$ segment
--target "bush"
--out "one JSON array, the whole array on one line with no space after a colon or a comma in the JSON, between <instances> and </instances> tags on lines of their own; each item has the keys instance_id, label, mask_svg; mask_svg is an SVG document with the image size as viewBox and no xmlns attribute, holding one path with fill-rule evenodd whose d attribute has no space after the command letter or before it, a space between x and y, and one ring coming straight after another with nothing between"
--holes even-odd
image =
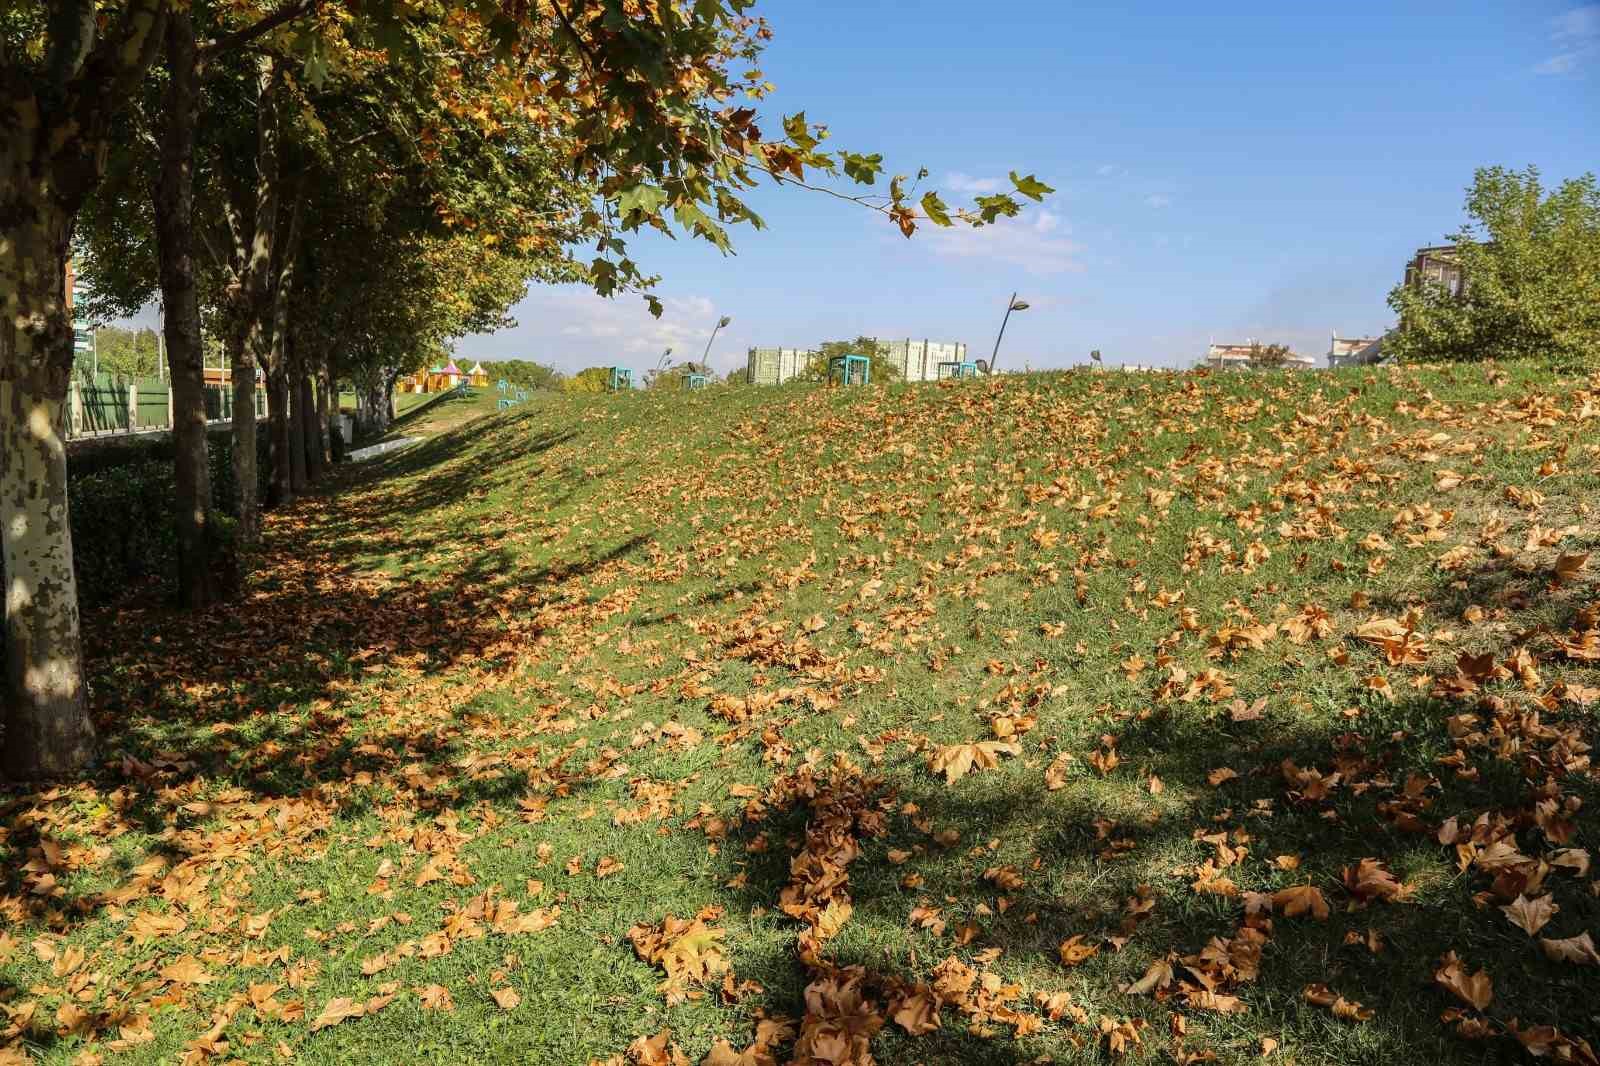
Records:
<instances>
[{"instance_id":1,"label":"bush","mask_svg":"<svg viewBox=\"0 0 1600 1066\"><path fill-rule=\"evenodd\" d=\"M131 441L89 449L69 456L68 491L74 560L81 606L94 607L114 602L131 583L154 583L156 595L169 595L174 591L177 561L176 527L173 520L176 492L172 442L166 439L155 441ZM231 552L233 480L231 434L221 433L208 436L208 462L218 517L216 529L218 551ZM257 437L258 491L265 500L270 471L268 438L264 425Z\"/></svg>"},{"instance_id":2,"label":"bush","mask_svg":"<svg viewBox=\"0 0 1600 1066\"><path fill-rule=\"evenodd\" d=\"M113 468L68 481L74 556L81 605L96 606L113 601L127 584L159 577L170 579L176 558L176 535L172 518L175 501L174 474L170 463L146 461Z\"/></svg>"}]
</instances>

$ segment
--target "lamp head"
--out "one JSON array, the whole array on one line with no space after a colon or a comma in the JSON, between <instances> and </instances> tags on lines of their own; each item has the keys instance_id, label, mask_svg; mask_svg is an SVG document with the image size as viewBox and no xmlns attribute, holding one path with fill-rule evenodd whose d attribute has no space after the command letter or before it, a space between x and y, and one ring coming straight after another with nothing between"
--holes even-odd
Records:
<instances>
[{"instance_id":1,"label":"lamp head","mask_svg":"<svg viewBox=\"0 0 1600 1066\"><path fill-rule=\"evenodd\" d=\"M1023 311L1029 309L1029 303L1023 300L1015 300L1010 304L1010 309L1014 311Z\"/></svg>"}]
</instances>

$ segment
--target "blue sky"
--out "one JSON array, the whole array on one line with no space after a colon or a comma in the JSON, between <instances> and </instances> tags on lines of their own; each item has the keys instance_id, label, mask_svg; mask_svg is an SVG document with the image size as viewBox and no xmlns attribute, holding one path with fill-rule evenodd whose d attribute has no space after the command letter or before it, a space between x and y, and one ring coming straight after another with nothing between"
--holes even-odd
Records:
<instances>
[{"instance_id":1,"label":"blue sky","mask_svg":"<svg viewBox=\"0 0 1600 1066\"><path fill-rule=\"evenodd\" d=\"M835 146L883 153L891 173L927 168L947 199L991 187L1011 169L1036 174L1058 192L1013 222L976 231L922 230L908 242L880 215L796 187L764 189L750 198L771 228L738 231L731 258L698 241L643 238L636 246L647 268L660 272L666 316L653 321L635 296L606 301L575 287L536 287L514 312L517 327L459 342L460 356L533 358L571 370L602 363L649 367L667 344L679 358L697 357L718 315L733 316L712 350L719 371L742 364L747 346L801 346L862 334L964 341L985 357L1013 289L1032 304L1008 326L1000 366L1068 366L1099 347L1108 361L1189 365L1211 338L1276 340L1320 356L1333 329L1344 335L1379 332L1391 322L1384 299L1414 247L1438 241L1460 223L1463 192L1476 165L1539 166L1550 182L1600 167L1600 4L1528 2L1293 5L1094 4L772 0L757 7L777 33L761 66L779 91L761 105L768 124L797 109L830 126Z\"/></svg>"}]
</instances>

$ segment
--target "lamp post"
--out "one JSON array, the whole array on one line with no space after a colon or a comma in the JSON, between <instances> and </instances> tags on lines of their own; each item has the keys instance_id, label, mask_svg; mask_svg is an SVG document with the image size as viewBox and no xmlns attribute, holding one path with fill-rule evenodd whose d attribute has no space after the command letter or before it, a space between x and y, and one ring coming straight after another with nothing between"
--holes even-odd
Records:
<instances>
[{"instance_id":1,"label":"lamp post","mask_svg":"<svg viewBox=\"0 0 1600 1066\"><path fill-rule=\"evenodd\" d=\"M708 361L710 348L718 331L731 323L731 317L725 315L720 318L709 337L703 354L701 368L701 373L709 373L709 365Z\"/></svg>"},{"instance_id":2,"label":"lamp post","mask_svg":"<svg viewBox=\"0 0 1600 1066\"><path fill-rule=\"evenodd\" d=\"M1002 322L989 363L988 373L992 375L995 371L998 351L1010 314L1014 311L1024 311L1030 306L1026 301L1018 300L1015 291L1008 302L1008 307Z\"/></svg>"}]
</instances>

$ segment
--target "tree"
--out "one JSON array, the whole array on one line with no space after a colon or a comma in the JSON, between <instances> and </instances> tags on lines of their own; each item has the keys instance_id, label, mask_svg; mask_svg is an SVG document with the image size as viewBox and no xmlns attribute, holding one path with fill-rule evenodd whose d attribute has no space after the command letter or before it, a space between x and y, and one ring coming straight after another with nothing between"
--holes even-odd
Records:
<instances>
[{"instance_id":1,"label":"tree","mask_svg":"<svg viewBox=\"0 0 1600 1066\"><path fill-rule=\"evenodd\" d=\"M1530 358L1561 367L1600 367L1600 188L1593 173L1568 180L1547 194L1536 166L1519 172L1496 167L1478 169L1464 204L1470 220L1450 238L1455 246L1452 255L1461 268L1463 283L1457 294L1421 279L1394 287L1388 301L1399 317L1399 329L1383 343L1385 351L1406 360L1439 361Z\"/></svg>"},{"instance_id":2,"label":"tree","mask_svg":"<svg viewBox=\"0 0 1600 1066\"><path fill-rule=\"evenodd\" d=\"M480 360L492 384L502 379L515 387L532 390L560 389L564 377L559 369L537 362L519 359L504 360Z\"/></svg>"},{"instance_id":3,"label":"tree","mask_svg":"<svg viewBox=\"0 0 1600 1066\"><path fill-rule=\"evenodd\" d=\"M125 377L155 377L161 369L160 340L155 330L143 327L134 329L113 326L101 326L94 330L95 363L100 372Z\"/></svg>"},{"instance_id":4,"label":"tree","mask_svg":"<svg viewBox=\"0 0 1600 1066\"><path fill-rule=\"evenodd\" d=\"M1289 346L1277 343L1265 345L1253 341L1250 347L1249 360L1252 367L1260 369L1280 369L1286 365L1292 353Z\"/></svg>"},{"instance_id":5,"label":"tree","mask_svg":"<svg viewBox=\"0 0 1600 1066\"><path fill-rule=\"evenodd\" d=\"M898 380L902 377L902 368L890 360L888 346L874 338L862 336L852 341L834 341L822 343L812 361L807 375L818 381L827 379L831 358L847 354L867 355L870 361L870 381L887 383Z\"/></svg>"},{"instance_id":6,"label":"tree","mask_svg":"<svg viewBox=\"0 0 1600 1066\"><path fill-rule=\"evenodd\" d=\"M590 367L564 380L562 387L565 391L593 394L603 393L609 390L610 367Z\"/></svg>"},{"instance_id":7,"label":"tree","mask_svg":"<svg viewBox=\"0 0 1600 1066\"><path fill-rule=\"evenodd\" d=\"M763 137L754 105L771 90L753 64L770 32L742 0L707 0L634 9L615 0L577 0L549 5L506 0L428 5L287 0L280 6L217 5L246 24L201 44L188 25L167 33L174 12L215 19L210 6L159 0L49 0L0 12L0 396L0 514L7 575L7 771L20 777L72 771L91 756L93 732L85 713L61 426L73 350L63 282L77 213L103 176L113 118L145 93L145 76L165 41L171 94L155 197L162 206L163 286L184 291L184 227L203 236L211 256L212 314L232 363L237 529L246 544L257 534L254 397L257 366L292 365L293 337L272 346L279 289L288 266L297 290L326 291L330 303L350 296L336 287L323 289L280 234L285 131L304 117L308 93L374 67L391 72L398 93L379 108L318 111L316 122L347 116L359 129L339 142L341 157L375 132L407 149L366 187L369 204L386 199L379 178L398 177L438 225L387 233L389 252L426 251L425 284L396 292L391 276L401 259L385 256L382 283L358 298L386 304L357 345L356 363L391 387L398 363L458 325L500 315L542 264L552 273L575 268L565 249L592 240L597 255L578 272L601 295L638 290L659 315L650 277L630 256L623 235L643 227L688 233L729 250L729 224L762 224L740 197L759 177L809 188L816 171L872 187L883 173L881 155L820 149L829 132L800 113L781 117L779 137ZM979 196L970 208L951 209L932 191L915 196L924 173L890 178L886 193L845 197L886 216L908 237L922 224L984 226L1021 209L1011 192ZM173 301L169 338L182 404L180 461L193 469L204 438L194 382L197 318L187 297ZM579 210L498 201L517 186L527 160L555 175L555 190L585 190ZM469 294L438 313L393 307L450 293L440 281L465 279ZM215 52L227 75L198 88L194 56ZM1038 200L1051 190L1036 178L1011 173L1015 195ZM451 155L459 145L478 146L467 168L455 168ZM185 166L188 133L212 149ZM299 18L292 42L262 39ZM421 319L427 336L404 340L399 329ZM193 212L183 211L184 181L195 177ZM193 482L179 492L198 504L204 491Z\"/></svg>"},{"instance_id":8,"label":"tree","mask_svg":"<svg viewBox=\"0 0 1600 1066\"><path fill-rule=\"evenodd\" d=\"M101 179L112 118L124 99L138 86L160 47L167 12L163 0L129 0L120 6L87 0L60 0L0 14L0 324L0 533L6 581L5 773L28 779L75 770L92 756L94 734L85 699L68 507L63 417L73 359L73 336L65 289L66 269L76 213Z\"/></svg>"}]
</instances>

